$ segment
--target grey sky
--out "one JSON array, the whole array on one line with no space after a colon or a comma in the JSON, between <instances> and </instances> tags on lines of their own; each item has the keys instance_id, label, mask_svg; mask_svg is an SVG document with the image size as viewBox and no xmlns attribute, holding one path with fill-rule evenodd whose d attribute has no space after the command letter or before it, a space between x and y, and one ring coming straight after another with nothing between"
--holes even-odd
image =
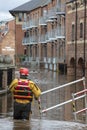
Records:
<instances>
[{"instance_id":1,"label":"grey sky","mask_svg":"<svg viewBox=\"0 0 87 130\"><path fill-rule=\"evenodd\" d=\"M12 18L11 13L10 15L9 10L16 8L16 7L21 5L31 0L0 0L1 1L0 4L1 2L0 7L0 20L2 20Z\"/></svg>"}]
</instances>

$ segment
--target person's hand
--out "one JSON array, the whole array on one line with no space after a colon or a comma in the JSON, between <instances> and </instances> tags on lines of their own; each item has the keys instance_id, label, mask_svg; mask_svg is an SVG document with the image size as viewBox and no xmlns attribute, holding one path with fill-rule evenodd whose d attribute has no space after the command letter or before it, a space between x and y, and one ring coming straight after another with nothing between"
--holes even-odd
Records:
<instances>
[{"instance_id":1,"label":"person's hand","mask_svg":"<svg viewBox=\"0 0 87 130\"><path fill-rule=\"evenodd\" d=\"M37 99L39 98L35 97L34 96L35 100L39 100Z\"/></svg>"}]
</instances>

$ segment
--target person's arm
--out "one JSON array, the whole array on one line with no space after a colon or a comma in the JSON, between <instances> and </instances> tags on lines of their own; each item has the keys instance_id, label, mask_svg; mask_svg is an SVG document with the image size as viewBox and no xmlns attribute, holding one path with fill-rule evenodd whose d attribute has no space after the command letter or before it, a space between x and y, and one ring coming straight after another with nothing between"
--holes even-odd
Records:
<instances>
[{"instance_id":1,"label":"person's arm","mask_svg":"<svg viewBox=\"0 0 87 130\"><path fill-rule=\"evenodd\" d=\"M18 79L14 79L11 83L9 87L9 89L12 93L14 91L14 87L17 86L18 82Z\"/></svg>"},{"instance_id":2,"label":"person's arm","mask_svg":"<svg viewBox=\"0 0 87 130\"><path fill-rule=\"evenodd\" d=\"M38 98L41 94L41 90L40 89L34 82L30 81L29 84L30 87L36 99L38 99Z\"/></svg>"}]
</instances>

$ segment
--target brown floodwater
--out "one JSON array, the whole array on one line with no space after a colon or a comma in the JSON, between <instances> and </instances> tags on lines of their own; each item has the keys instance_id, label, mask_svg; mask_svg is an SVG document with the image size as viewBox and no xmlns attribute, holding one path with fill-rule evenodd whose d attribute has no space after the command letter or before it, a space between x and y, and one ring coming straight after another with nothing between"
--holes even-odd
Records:
<instances>
[{"instance_id":1,"label":"brown floodwater","mask_svg":"<svg viewBox=\"0 0 87 130\"><path fill-rule=\"evenodd\" d=\"M49 110L44 113L41 114L40 112L42 110L46 110L46 109L59 104L68 100L72 98L72 93L76 92L74 91L79 91L83 89L83 84L82 82L76 85L71 85L45 94L41 95L40 100L41 98L41 110L39 108L39 103L38 105L37 101L33 100L32 105L32 112L30 121L24 121L18 120L20 121L14 120L13 119L13 111L12 96L11 94L7 94L0 96L0 130L87 130L86 119L85 115L86 113L84 112L78 115L76 122L75 120L73 112L73 103L71 102L65 105L58 107L57 107L54 109ZM62 74L58 74L58 72L54 72L45 70L41 70L33 71L31 69L29 78L33 80L41 89L42 92L59 86L72 81L74 80L74 77L72 76L67 77L67 76ZM84 107L84 99L80 99L80 101L78 101L76 106L75 107L76 110L82 109L79 107ZM81 78L80 76L79 78Z\"/></svg>"}]
</instances>

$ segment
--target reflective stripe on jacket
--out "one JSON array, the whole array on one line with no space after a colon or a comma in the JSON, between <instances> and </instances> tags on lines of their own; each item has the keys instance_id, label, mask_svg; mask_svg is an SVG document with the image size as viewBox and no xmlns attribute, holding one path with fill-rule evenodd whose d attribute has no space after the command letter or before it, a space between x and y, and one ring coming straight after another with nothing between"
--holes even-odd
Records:
<instances>
[{"instance_id":1,"label":"reflective stripe on jacket","mask_svg":"<svg viewBox=\"0 0 87 130\"><path fill-rule=\"evenodd\" d=\"M13 96L14 94L14 99L29 99L27 100L32 101L33 97L33 94L29 86L28 87L29 83L29 80L24 80L26 81L22 80L18 80L18 84L14 89L14 91Z\"/></svg>"}]
</instances>

